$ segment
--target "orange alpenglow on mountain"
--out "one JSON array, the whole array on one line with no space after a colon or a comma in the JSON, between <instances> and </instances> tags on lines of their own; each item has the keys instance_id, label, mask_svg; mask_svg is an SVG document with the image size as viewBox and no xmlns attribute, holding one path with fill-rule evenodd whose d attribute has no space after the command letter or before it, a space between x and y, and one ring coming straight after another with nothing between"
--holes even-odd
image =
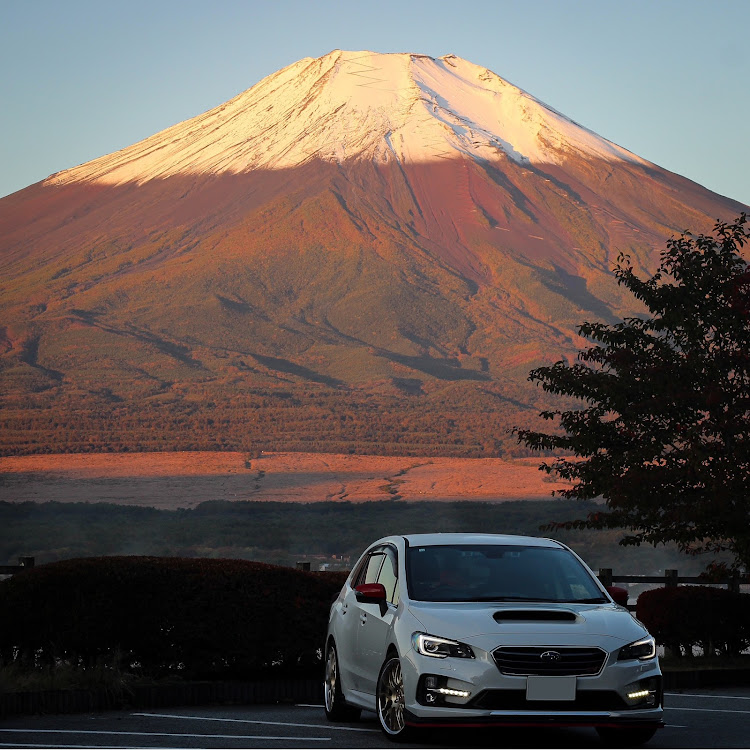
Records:
<instances>
[{"instance_id":1,"label":"orange alpenglow on mountain","mask_svg":"<svg viewBox=\"0 0 750 750\"><path fill-rule=\"evenodd\" d=\"M0 422L4 426L0 452L250 447L260 445L279 449L493 456L515 442L502 434L506 426L532 418L546 397L525 381L531 367L573 356L584 343L575 330L585 320L613 321L640 310L610 273L619 252L629 253L638 273L653 271L666 238L687 229L702 232L749 209L638 157L570 120L494 73L453 56L334 51L318 59L304 59L266 78L227 103L122 150L66 171L0 200Z\"/></svg>"}]
</instances>

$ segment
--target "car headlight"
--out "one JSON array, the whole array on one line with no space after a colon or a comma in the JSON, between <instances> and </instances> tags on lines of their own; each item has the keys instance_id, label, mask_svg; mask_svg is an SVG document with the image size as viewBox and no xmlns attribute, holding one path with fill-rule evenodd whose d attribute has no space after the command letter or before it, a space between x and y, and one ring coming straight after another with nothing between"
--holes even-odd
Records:
<instances>
[{"instance_id":1,"label":"car headlight","mask_svg":"<svg viewBox=\"0 0 750 750\"><path fill-rule=\"evenodd\" d=\"M647 660L654 658L656 654L656 648L655 639L649 636L622 647L619 651L618 660L626 660L630 659Z\"/></svg>"},{"instance_id":2,"label":"car headlight","mask_svg":"<svg viewBox=\"0 0 750 750\"><path fill-rule=\"evenodd\" d=\"M413 634L412 641L414 649L422 655L439 658L453 657L462 658L475 658L474 653L470 646L459 642L418 632Z\"/></svg>"}]
</instances>

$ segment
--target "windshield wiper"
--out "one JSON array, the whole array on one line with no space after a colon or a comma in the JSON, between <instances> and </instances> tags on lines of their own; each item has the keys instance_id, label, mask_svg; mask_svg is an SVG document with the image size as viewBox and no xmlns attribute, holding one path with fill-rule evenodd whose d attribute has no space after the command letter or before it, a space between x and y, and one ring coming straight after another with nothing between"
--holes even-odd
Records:
<instances>
[{"instance_id":1,"label":"windshield wiper","mask_svg":"<svg viewBox=\"0 0 750 750\"><path fill-rule=\"evenodd\" d=\"M588 604L589 603L605 603L609 601L609 600L602 597L597 597L593 598L579 599L570 600L569 603L583 604L584 603Z\"/></svg>"}]
</instances>

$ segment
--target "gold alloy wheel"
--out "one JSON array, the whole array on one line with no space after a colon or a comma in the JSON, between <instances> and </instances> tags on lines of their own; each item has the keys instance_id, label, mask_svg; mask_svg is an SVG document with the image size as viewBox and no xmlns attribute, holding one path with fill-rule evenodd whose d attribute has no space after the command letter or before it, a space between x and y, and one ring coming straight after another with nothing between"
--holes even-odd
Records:
<instances>
[{"instance_id":1,"label":"gold alloy wheel","mask_svg":"<svg viewBox=\"0 0 750 750\"><path fill-rule=\"evenodd\" d=\"M404 690L402 673L399 659L394 657L386 663L379 679L377 693L377 702L378 714L382 727L388 734L395 735L401 734L405 730L404 709Z\"/></svg>"},{"instance_id":2,"label":"gold alloy wheel","mask_svg":"<svg viewBox=\"0 0 750 750\"><path fill-rule=\"evenodd\" d=\"M324 694L326 711L332 712L335 704L338 672L337 660L335 646L329 645L326 663L325 682L325 690Z\"/></svg>"}]
</instances>

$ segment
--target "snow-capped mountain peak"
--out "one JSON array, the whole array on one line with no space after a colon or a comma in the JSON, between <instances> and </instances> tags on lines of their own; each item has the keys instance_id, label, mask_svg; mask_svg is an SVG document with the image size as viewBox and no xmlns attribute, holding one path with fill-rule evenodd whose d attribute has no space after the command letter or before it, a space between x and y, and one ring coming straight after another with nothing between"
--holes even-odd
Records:
<instances>
[{"instance_id":1,"label":"snow-capped mountain peak","mask_svg":"<svg viewBox=\"0 0 750 750\"><path fill-rule=\"evenodd\" d=\"M235 98L203 114L169 128L130 147L52 176L49 181L57 184L91 180L108 184L139 182L181 174L244 173L252 170L292 168L314 159L340 163L349 160L391 161L421 163L461 157L489 161L508 157L520 163L561 163L570 152L605 159L646 163L638 157L582 127L490 71L453 55L436 58L415 54L381 54L372 52L335 50L320 58L305 58L269 76Z\"/></svg>"}]
</instances>

